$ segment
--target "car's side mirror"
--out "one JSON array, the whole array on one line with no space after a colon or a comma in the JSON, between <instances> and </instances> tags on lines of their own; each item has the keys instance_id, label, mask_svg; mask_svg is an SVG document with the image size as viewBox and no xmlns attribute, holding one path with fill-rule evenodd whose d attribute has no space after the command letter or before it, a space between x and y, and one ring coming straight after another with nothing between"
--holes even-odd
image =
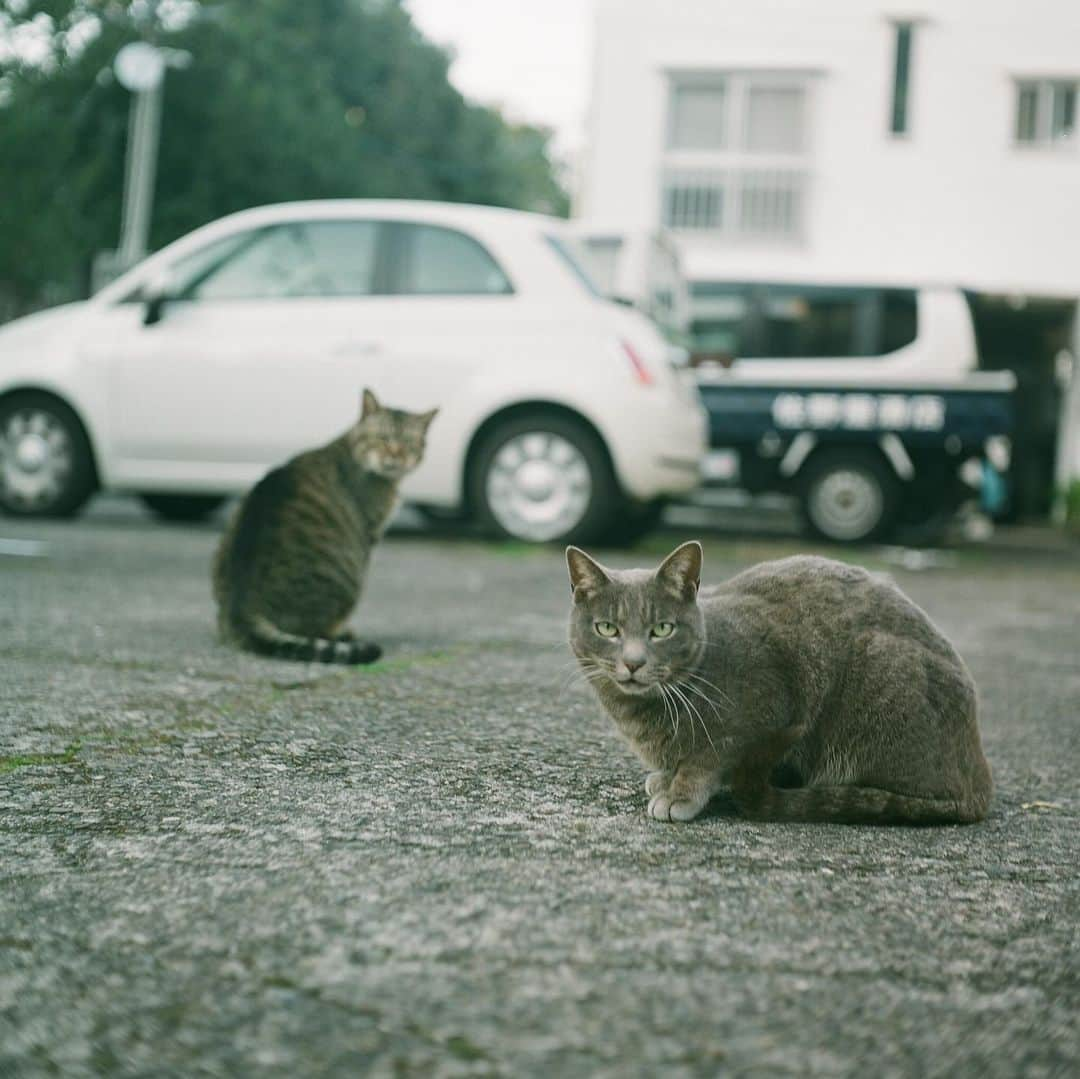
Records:
<instances>
[{"instance_id":1,"label":"car's side mirror","mask_svg":"<svg viewBox=\"0 0 1080 1079\"><path fill-rule=\"evenodd\" d=\"M142 290L142 298L144 305L142 324L148 326L154 325L162 320L165 303L176 298L175 284L171 275L166 271L150 279Z\"/></svg>"}]
</instances>

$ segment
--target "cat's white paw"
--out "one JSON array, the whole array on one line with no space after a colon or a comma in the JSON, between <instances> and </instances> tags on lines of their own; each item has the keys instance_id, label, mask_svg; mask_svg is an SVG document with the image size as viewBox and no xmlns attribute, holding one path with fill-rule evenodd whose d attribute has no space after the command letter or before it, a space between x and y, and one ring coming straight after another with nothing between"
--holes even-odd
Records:
<instances>
[{"instance_id":1,"label":"cat's white paw","mask_svg":"<svg viewBox=\"0 0 1080 1079\"><path fill-rule=\"evenodd\" d=\"M645 793L651 797L661 793L667 789L673 777L673 773L669 771L657 770L648 774L645 781Z\"/></svg>"},{"instance_id":2,"label":"cat's white paw","mask_svg":"<svg viewBox=\"0 0 1080 1079\"><path fill-rule=\"evenodd\" d=\"M689 821L698 815L704 807L705 801L673 800L665 793L658 794L651 798L648 807L648 815L654 819L664 821Z\"/></svg>"}]
</instances>

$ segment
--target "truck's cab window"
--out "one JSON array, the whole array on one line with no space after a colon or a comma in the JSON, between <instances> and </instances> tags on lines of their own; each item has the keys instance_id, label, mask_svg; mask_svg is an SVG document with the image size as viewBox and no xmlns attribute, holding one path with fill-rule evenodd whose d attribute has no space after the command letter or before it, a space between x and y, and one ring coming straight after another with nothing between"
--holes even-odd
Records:
<instances>
[{"instance_id":1,"label":"truck's cab window","mask_svg":"<svg viewBox=\"0 0 1080 1079\"><path fill-rule=\"evenodd\" d=\"M736 358L773 359L777 360L871 357L885 355L913 342L918 328L915 290L767 284L698 283L693 290L695 350L700 353L725 352Z\"/></svg>"},{"instance_id":2,"label":"truck's cab window","mask_svg":"<svg viewBox=\"0 0 1080 1079\"><path fill-rule=\"evenodd\" d=\"M855 329L857 298L849 293L831 293L825 290L807 290L766 288L761 291L759 307L759 332L751 337L750 346L752 350L743 355L759 357L796 358L841 357L855 355Z\"/></svg>"},{"instance_id":3,"label":"truck's cab window","mask_svg":"<svg viewBox=\"0 0 1080 1079\"><path fill-rule=\"evenodd\" d=\"M692 286L692 308L694 316L691 323L691 332L694 352L702 357L713 356L735 358L746 354L750 324L750 292L747 286L710 283L703 283Z\"/></svg>"}]
</instances>

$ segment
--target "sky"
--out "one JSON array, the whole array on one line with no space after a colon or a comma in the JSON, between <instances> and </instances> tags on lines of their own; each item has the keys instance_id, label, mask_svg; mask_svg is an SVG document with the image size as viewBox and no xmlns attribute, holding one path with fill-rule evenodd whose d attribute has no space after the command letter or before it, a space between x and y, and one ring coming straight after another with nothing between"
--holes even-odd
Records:
<instances>
[{"instance_id":1,"label":"sky","mask_svg":"<svg viewBox=\"0 0 1080 1079\"><path fill-rule=\"evenodd\" d=\"M452 81L465 96L480 103L500 106L508 119L542 124L555 130L555 154L566 161L576 156L584 144L591 52L591 0L406 0L406 6L426 37L451 48L456 57L450 72Z\"/></svg>"}]
</instances>

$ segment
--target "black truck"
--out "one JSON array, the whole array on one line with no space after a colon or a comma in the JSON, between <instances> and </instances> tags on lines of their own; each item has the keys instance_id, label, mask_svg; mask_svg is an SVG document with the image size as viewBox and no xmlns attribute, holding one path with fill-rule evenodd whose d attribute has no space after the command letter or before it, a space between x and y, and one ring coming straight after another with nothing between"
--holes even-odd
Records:
<instances>
[{"instance_id":1,"label":"black truck","mask_svg":"<svg viewBox=\"0 0 1080 1079\"><path fill-rule=\"evenodd\" d=\"M706 483L736 486L750 493L779 492L796 496L809 532L836 542L860 542L905 534L926 539L940 529L962 503L978 497L991 516L1006 504L1015 379L1009 371L980 372L969 306L958 288L939 286L904 288L746 281L694 285L694 370L711 422L711 452L705 464Z\"/></svg>"},{"instance_id":2,"label":"black truck","mask_svg":"<svg viewBox=\"0 0 1080 1079\"><path fill-rule=\"evenodd\" d=\"M925 530L945 522L963 502L978 497L988 512L1000 511L1006 498L1014 381L1011 372L976 372L953 382L879 381L872 386L836 381L736 379L723 372L702 371L697 381L710 417L711 450L704 467L706 484L733 485L752 493L783 492L797 497L805 525L815 535L840 543L893 537L903 526Z\"/></svg>"}]
</instances>

